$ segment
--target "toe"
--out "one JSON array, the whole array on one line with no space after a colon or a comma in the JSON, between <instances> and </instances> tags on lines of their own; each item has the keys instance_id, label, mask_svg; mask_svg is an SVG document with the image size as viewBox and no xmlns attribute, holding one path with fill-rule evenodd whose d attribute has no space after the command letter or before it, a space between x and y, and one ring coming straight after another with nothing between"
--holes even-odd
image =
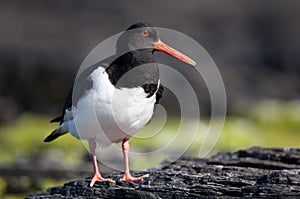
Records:
<instances>
[{"instance_id":1,"label":"toe","mask_svg":"<svg viewBox=\"0 0 300 199\"><path fill-rule=\"evenodd\" d=\"M124 181L134 182L143 181L143 179L149 177L149 174L141 175L143 176L135 177L131 176L131 175L130 173L126 174L126 172L121 180Z\"/></svg>"},{"instance_id":2,"label":"toe","mask_svg":"<svg viewBox=\"0 0 300 199\"><path fill-rule=\"evenodd\" d=\"M94 185L97 181L100 182L109 181L110 182L114 182L114 180L110 178L104 178L99 174L95 174L90 183L90 187L93 187Z\"/></svg>"}]
</instances>

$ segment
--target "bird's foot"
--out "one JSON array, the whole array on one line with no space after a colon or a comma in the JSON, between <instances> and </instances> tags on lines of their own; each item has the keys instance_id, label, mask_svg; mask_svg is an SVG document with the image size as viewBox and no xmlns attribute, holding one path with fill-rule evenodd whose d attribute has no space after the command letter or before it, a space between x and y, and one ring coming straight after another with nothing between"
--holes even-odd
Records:
<instances>
[{"instance_id":1,"label":"bird's foot","mask_svg":"<svg viewBox=\"0 0 300 199\"><path fill-rule=\"evenodd\" d=\"M98 181L99 182L110 181L108 182L113 182L115 181L110 178L103 178L100 173L95 173L93 178L92 179L90 183L90 187L93 187L96 181L97 182Z\"/></svg>"},{"instance_id":2,"label":"bird's foot","mask_svg":"<svg viewBox=\"0 0 300 199\"><path fill-rule=\"evenodd\" d=\"M149 177L149 174L145 174L139 177L133 177L129 172L125 172L122 179L121 180L121 181L125 181L134 182L143 181L143 179Z\"/></svg>"}]
</instances>

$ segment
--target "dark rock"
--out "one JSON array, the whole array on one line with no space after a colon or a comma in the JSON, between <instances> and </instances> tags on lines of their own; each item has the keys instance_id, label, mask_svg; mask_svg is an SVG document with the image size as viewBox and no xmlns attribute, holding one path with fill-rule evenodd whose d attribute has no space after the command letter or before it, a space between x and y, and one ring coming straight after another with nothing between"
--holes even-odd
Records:
<instances>
[{"instance_id":1,"label":"dark rock","mask_svg":"<svg viewBox=\"0 0 300 199\"><path fill-rule=\"evenodd\" d=\"M27 196L28 199L47 198L184 198L233 197L237 198L252 197L272 198L285 197L300 197L300 149L280 149L278 148L266 149L256 147L246 150L242 150L232 153L221 153L216 155L209 159L190 158L184 157L172 163L166 161L158 168L148 170L150 177L139 183L126 182L118 180L123 174L117 173L108 177L116 179L115 183L108 182L98 183L92 188L89 187L90 178L83 179L66 183L61 187L54 187L40 192L34 195ZM134 175L140 175L145 172L133 172Z\"/></svg>"}]
</instances>

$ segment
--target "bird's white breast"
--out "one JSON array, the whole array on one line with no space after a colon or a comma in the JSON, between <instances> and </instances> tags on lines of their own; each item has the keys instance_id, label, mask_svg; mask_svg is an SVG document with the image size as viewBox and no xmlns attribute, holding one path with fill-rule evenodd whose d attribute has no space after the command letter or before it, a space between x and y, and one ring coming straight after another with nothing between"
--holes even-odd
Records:
<instances>
[{"instance_id":1,"label":"bird's white breast","mask_svg":"<svg viewBox=\"0 0 300 199\"><path fill-rule=\"evenodd\" d=\"M95 138L102 146L106 146L114 142L118 142L125 138L129 138L143 127L151 119L153 112L155 101L155 94L148 98L143 88L139 87L135 88L116 88L111 83L107 73L100 67L91 74L92 79L94 83L92 88L78 101L77 105L73 107L73 119L69 127L71 134L81 139L86 139Z\"/></svg>"}]
</instances>

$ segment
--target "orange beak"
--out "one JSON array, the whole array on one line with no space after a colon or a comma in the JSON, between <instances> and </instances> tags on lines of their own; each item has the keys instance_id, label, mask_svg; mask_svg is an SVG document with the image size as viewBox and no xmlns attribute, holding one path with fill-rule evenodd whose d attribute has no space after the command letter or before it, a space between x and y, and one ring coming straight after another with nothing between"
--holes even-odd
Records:
<instances>
[{"instance_id":1,"label":"orange beak","mask_svg":"<svg viewBox=\"0 0 300 199\"><path fill-rule=\"evenodd\" d=\"M158 50L168 54L168 55L172 56L177 59L182 61L193 66L197 65L196 64L196 62L190 58L174 49L161 41L161 40L156 41L158 42L153 42L154 48L156 50Z\"/></svg>"}]
</instances>

